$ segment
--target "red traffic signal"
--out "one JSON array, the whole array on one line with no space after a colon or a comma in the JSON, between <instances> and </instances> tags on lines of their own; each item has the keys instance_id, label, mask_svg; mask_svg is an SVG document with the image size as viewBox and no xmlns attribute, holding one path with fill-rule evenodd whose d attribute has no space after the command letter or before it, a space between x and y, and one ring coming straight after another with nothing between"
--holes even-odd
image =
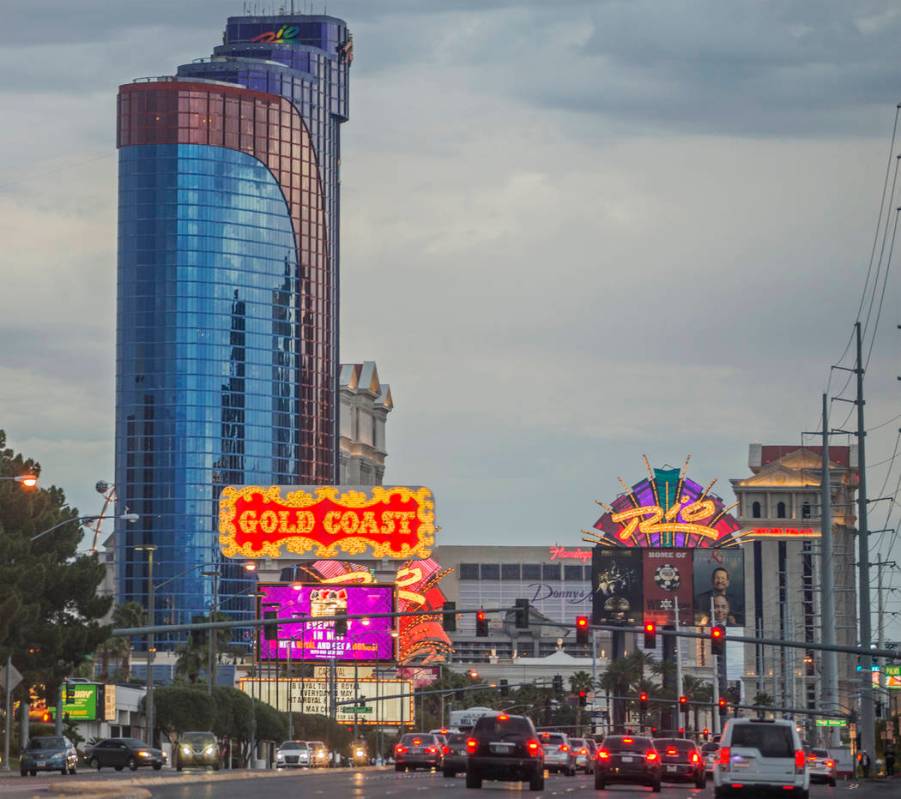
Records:
<instances>
[{"instance_id":1,"label":"red traffic signal","mask_svg":"<svg viewBox=\"0 0 901 799\"><path fill-rule=\"evenodd\" d=\"M580 707L585 707L587 704L587 692L584 690L580 690L578 693L578 702Z\"/></svg>"},{"instance_id":2,"label":"red traffic signal","mask_svg":"<svg viewBox=\"0 0 901 799\"><path fill-rule=\"evenodd\" d=\"M639 694L639 698L640 708L643 711L647 709L649 698L648 693L643 691Z\"/></svg>"},{"instance_id":3,"label":"red traffic signal","mask_svg":"<svg viewBox=\"0 0 901 799\"><path fill-rule=\"evenodd\" d=\"M728 710L728 700L724 697L720 697L718 701L719 712L721 716L727 715Z\"/></svg>"},{"instance_id":4,"label":"red traffic signal","mask_svg":"<svg viewBox=\"0 0 901 799\"><path fill-rule=\"evenodd\" d=\"M589 640L589 620L587 616L578 616L576 619L576 641L578 645L587 645Z\"/></svg>"},{"instance_id":5,"label":"red traffic signal","mask_svg":"<svg viewBox=\"0 0 901 799\"><path fill-rule=\"evenodd\" d=\"M487 615L484 610L479 609L476 614L476 637L488 637L488 624Z\"/></svg>"},{"instance_id":6,"label":"red traffic signal","mask_svg":"<svg viewBox=\"0 0 901 799\"><path fill-rule=\"evenodd\" d=\"M680 695L678 699L679 704L682 706L686 706L688 702L688 697L684 695Z\"/></svg>"},{"instance_id":7,"label":"red traffic signal","mask_svg":"<svg viewBox=\"0 0 901 799\"><path fill-rule=\"evenodd\" d=\"M713 655L723 656L725 653L726 631L725 627L718 625L712 627L710 632L711 644L711 651Z\"/></svg>"},{"instance_id":8,"label":"red traffic signal","mask_svg":"<svg viewBox=\"0 0 901 799\"><path fill-rule=\"evenodd\" d=\"M644 649L656 649L656 623L650 620L645 622L643 626L644 638Z\"/></svg>"}]
</instances>

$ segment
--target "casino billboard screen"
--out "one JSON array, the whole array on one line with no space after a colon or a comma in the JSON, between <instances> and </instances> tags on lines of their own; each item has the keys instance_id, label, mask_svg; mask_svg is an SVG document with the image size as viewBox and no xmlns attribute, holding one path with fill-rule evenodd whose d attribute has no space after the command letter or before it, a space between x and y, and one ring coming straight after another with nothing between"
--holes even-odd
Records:
<instances>
[{"instance_id":1,"label":"casino billboard screen","mask_svg":"<svg viewBox=\"0 0 901 799\"><path fill-rule=\"evenodd\" d=\"M258 617L271 622L258 627L258 655L260 660L306 663L336 660L340 662L391 662L395 658L394 619L375 615L394 612L394 587L386 585L259 584ZM367 618L347 619L347 635L337 635L334 620L319 620L342 611L350 616L363 615Z\"/></svg>"}]
</instances>

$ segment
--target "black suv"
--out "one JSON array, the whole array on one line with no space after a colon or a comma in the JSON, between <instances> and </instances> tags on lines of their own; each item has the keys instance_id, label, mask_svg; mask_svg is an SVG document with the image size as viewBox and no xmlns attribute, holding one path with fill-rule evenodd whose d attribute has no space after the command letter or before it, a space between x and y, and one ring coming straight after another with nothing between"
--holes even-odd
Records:
<instances>
[{"instance_id":1,"label":"black suv","mask_svg":"<svg viewBox=\"0 0 901 799\"><path fill-rule=\"evenodd\" d=\"M654 792L660 792L662 774L660 756L651 738L640 736L615 735L606 737L596 755L595 764L595 788L602 791L608 784L617 783L642 784L651 787Z\"/></svg>"},{"instance_id":2,"label":"black suv","mask_svg":"<svg viewBox=\"0 0 901 799\"><path fill-rule=\"evenodd\" d=\"M467 763L466 788L481 789L483 779L506 781L528 781L531 790L540 791L544 789L544 750L530 718L502 713L494 716L484 716L477 721L466 743L468 758Z\"/></svg>"}]
</instances>

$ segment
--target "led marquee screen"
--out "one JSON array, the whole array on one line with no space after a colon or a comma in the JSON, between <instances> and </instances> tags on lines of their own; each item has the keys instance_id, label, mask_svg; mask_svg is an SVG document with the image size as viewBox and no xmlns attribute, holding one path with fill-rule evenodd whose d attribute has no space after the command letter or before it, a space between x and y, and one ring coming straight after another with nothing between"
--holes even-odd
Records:
<instances>
[{"instance_id":1,"label":"led marquee screen","mask_svg":"<svg viewBox=\"0 0 901 799\"><path fill-rule=\"evenodd\" d=\"M318 621L323 617L330 617L343 610L349 615L390 613L394 611L394 586L386 585L259 584L260 596L258 600L258 616L263 619L271 619L273 623L258 628L258 653L261 660L304 663L328 661L333 658L340 662L394 661L393 619L380 617L347 620L347 635L336 636L334 621Z\"/></svg>"}]
</instances>

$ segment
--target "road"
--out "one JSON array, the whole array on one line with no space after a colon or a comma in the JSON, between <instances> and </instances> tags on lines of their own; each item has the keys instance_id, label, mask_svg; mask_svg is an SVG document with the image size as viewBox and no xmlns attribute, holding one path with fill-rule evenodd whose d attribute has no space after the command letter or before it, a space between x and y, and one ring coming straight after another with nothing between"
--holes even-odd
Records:
<instances>
[{"instance_id":1,"label":"road","mask_svg":"<svg viewBox=\"0 0 901 799\"><path fill-rule=\"evenodd\" d=\"M197 782L198 774L180 773L167 770L159 774L134 776L111 772L83 774L68 778L57 775L43 775L37 778L0 778L0 797L60 796L54 788L61 782L78 780L90 792L91 788L121 788L121 796L135 795L134 788L139 786L158 799L191 799L195 797L230 799L283 799L287 795L349 799L388 798L457 799L496 795L500 792L513 793L536 799L547 797L625 799L652 794L647 788L613 785L602 794L594 790L591 776L566 777L550 776L542 793L531 793L520 784L485 782L482 791L466 790L463 775L448 780L435 773L398 774L391 770L372 769L357 771L343 769L332 771L309 771L257 774L239 772L209 775L209 781ZM893 799L899 795L901 780L876 782L840 782L838 787L812 786L811 799ZM664 784L660 799L713 799L712 785L701 791L689 786Z\"/></svg>"}]
</instances>

